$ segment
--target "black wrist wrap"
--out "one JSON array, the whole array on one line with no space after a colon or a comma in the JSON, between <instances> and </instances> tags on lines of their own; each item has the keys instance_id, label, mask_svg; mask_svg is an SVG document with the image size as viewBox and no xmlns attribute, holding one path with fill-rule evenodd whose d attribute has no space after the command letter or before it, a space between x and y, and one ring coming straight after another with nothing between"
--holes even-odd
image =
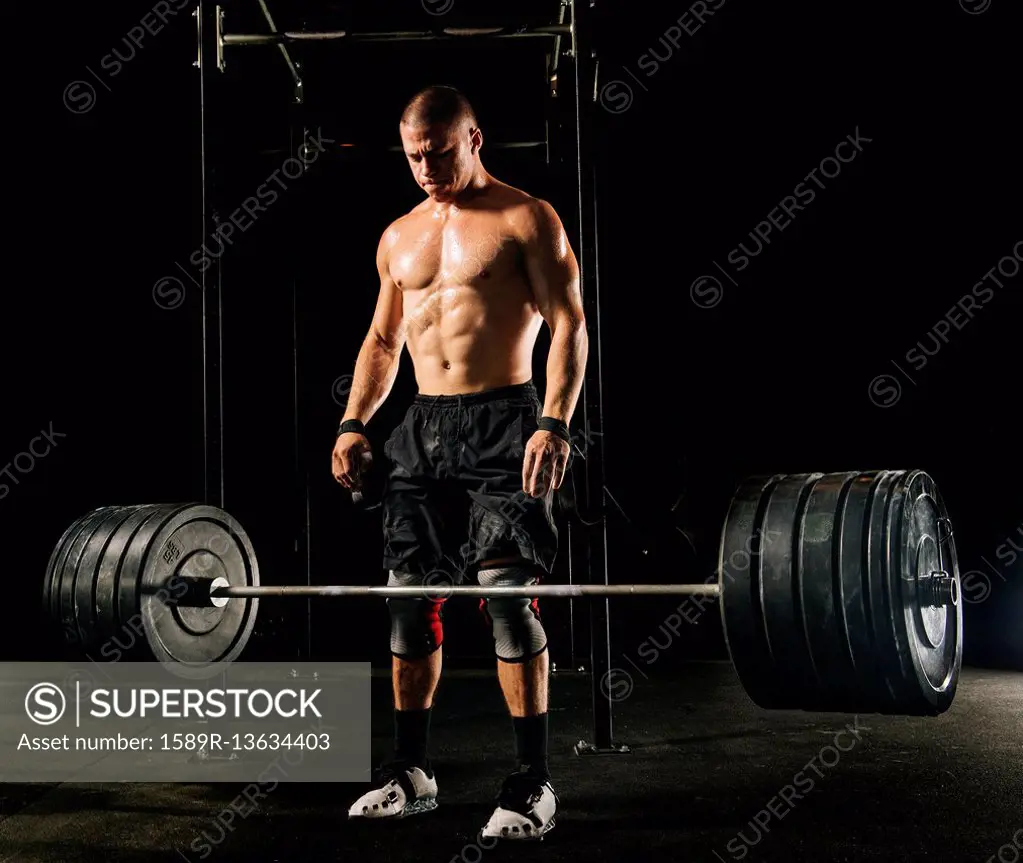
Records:
<instances>
[{"instance_id":1,"label":"black wrist wrap","mask_svg":"<svg viewBox=\"0 0 1023 863\"><path fill-rule=\"evenodd\" d=\"M538 425L538 429L554 433L567 442L572 442L567 424L555 418L545 416L540 418Z\"/></svg>"}]
</instances>

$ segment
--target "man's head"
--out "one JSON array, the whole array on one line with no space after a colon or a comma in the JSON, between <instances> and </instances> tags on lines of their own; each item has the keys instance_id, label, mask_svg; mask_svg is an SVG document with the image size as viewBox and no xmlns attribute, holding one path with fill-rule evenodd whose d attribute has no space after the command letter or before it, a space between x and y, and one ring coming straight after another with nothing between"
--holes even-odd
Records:
<instances>
[{"instance_id":1,"label":"man's head","mask_svg":"<svg viewBox=\"0 0 1023 863\"><path fill-rule=\"evenodd\" d=\"M478 166L482 138L473 109L464 95L454 88L443 86L432 86L420 91L407 103L400 121L400 133L403 147L416 181L430 196L439 201L452 200L468 186Z\"/></svg>"}]
</instances>

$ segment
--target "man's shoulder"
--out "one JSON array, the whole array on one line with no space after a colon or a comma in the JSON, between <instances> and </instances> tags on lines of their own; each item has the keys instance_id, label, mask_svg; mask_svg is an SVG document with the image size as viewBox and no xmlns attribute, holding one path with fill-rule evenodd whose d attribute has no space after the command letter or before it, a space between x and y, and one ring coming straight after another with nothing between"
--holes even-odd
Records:
<instances>
[{"instance_id":1,"label":"man's shoulder","mask_svg":"<svg viewBox=\"0 0 1023 863\"><path fill-rule=\"evenodd\" d=\"M424 210L424 205L429 202L427 201L417 205L407 212L395 218L387 227L386 232L398 232L410 226L410 224L420 217Z\"/></svg>"},{"instance_id":2,"label":"man's shoulder","mask_svg":"<svg viewBox=\"0 0 1023 863\"><path fill-rule=\"evenodd\" d=\"M417 205L415 208L391 221L382 232L380 243L382 248L391 248L398 242L403 232L407 230L420 213L420 205Z\"/></svg>"},{"instance_id":3,"label":"man's shoulder","mask_svg":"<svg viewBox=\"0 0 1023 863\"><path fill-rule=\"evenodd\" d=\"M495 201L509 223L525 234L533 233L537 228L558 217L551 204L545 200L508 184L501 183L494 191Z\"/></svg>"},{"instance_id":4,"label":"man's shoulder","mask_svg":"<svg viewBox=\"0 0 1023 863\"><path fill-rule=\"evenodd\" d=\"M491 190L491 197L496 204L507 210L514 211L531 212L545 202L525 191L506 183L498 181L493 186Z\"/></svg>"}]
</instances>

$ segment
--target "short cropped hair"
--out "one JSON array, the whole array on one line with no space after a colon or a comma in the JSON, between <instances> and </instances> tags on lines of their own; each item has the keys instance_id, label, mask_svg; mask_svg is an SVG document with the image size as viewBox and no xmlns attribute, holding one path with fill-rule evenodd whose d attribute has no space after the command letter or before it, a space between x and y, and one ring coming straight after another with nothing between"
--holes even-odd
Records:
<instances>
[{"instance_id":1,"label":"short cropped hair","mask_svg":"<svg viewBox=\"0 0 1023 863\"><path fill-rule=\"evenodd\" d=\"M456 126L462 123L469 123L473 128L478 125L475 113L467 98L458 90L450 86L434 85L425 88L416 93L407 103L401 117L401 124L413 127L418 127L438 125Z\"/></svg>"}]
</instances>

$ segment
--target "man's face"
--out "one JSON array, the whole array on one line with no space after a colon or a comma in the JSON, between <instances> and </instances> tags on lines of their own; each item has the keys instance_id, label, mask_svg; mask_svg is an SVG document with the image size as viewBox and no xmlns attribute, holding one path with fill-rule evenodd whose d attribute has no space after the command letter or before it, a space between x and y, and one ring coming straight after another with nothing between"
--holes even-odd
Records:
<instances>
[{"instance_id":1,"label":"man's face","mask_svg":"<svg viewBox=\"0 0 1023 863\"><path fill-rule=\"evenodd\" d=\"M439 201L449 201L466 187L472 176L475 164L475 154L479 145L479 133L466 122L453 126L440 125L416 127L401 125L400 130L403 147L411 169L418 185L426 191L429 196Z\"/></svg>"}]
</instances>

